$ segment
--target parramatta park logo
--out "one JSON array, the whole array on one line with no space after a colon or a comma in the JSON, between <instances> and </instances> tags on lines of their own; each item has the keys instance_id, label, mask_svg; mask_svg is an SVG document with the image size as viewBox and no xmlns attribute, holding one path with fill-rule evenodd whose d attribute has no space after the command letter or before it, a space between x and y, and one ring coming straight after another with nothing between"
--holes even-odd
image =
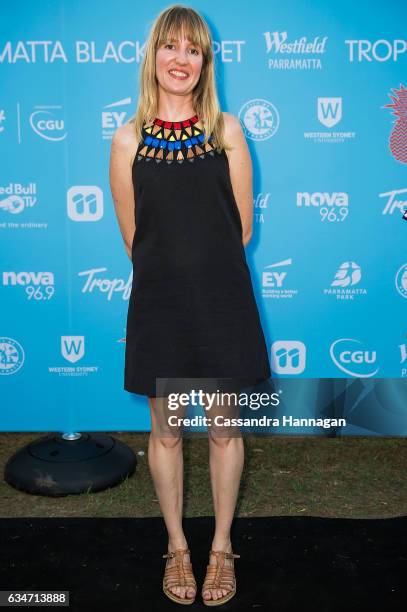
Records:
<instances>
[{"instance_id":1,"label":"parramatta park logo","mask_svg":"<svg viewBox=\"0 0 407 612\"><path fill-rule=\"evenodd\" d=\"M407 298L407 263L404 263L399 269L396 274L395 282L396 288L399 293L402 297Z\"/></svg>"},{"instance_id":2,"label":"parramatta park logo","mask_svg":"<svg viewBox=\"0 0 407 612\"><path fill-rule=\"evenodd\" d=\"M389 148L393 157L398 161L404 164L407 164L407 88L401 83L399 89L392 88L394 95L388 94L393 103L384 105L382 108L393 108L392 114L396 116L397 118L393 126L389 139Z\"/></svg>"},{"instance_id":3,"label":"parramatta park logo","mask_svg":"<svg viewBox=\"0 0 407 612\"><path fill-rule=\"evenodd\" d=\"M279 125L279 115L274 105L265 99L254 99L249 101L241 107L238 115L243 127L246 137L256 141L266 140L275 135Z\"/></svg>"},{"instance_id":4,"label":"parramatta park logo","mask_svg":"<svg viewBox=\"0 0 407 612\"><path fill-rule=\"evenodd\" d=\"M358 286L362 278L362 274L360 265L352 261L346 261L341 263L335 274L334 278L331 283L330 287L323 290L324 295L334 296L338 300L354 300L355 296L367 295L367 290L363 287Z\"/></svg>"},{"instance_id":5,"label":"parramatta park logo","mask_svg":"<svg viewBox=\"0 0 407 612\"><path fill-rule=\"evenodd\" d=\"M9 337L0 337L0 375L2 376L14 374L21 368L25 360L25 356L23 348L18 341Z\"/></svg>"}]
</instances>

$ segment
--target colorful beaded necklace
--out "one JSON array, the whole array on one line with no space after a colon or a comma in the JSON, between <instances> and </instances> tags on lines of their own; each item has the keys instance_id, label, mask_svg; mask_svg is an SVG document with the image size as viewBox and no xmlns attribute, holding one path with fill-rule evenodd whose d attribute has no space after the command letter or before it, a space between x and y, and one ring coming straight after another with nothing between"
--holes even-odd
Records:
<instances>
[{"instance_id":1,"label":"colorful beaded necklace","mask_svg":"<svg viewBox=\"0 0 407 612\"><path fill-rule=\"evenodd\" d=\"M153 159L157 162L165 161L169 163L176 161L181 163L185 160L194 161L197 157L202 159L208 154L213 155L216 150L212 144L213 136L211 135L205 145L202 144L204 139L204 128L196 113L193 117L179 122L165 121L157 117L150 123L143 124L143 139L139 146L137 157L138 160L142 160L149 161Z\"/></svg>"}]
</instances>

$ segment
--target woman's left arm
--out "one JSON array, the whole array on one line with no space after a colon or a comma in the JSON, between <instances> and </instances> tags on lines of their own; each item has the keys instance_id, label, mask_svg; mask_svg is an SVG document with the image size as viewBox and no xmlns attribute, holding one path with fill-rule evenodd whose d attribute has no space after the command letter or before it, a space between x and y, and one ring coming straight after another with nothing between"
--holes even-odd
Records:
<instances>
[{"instance_id":1,"label":"woman's left arm","mask_svg":"<svg viewBox=\"0 0 407 612\"><path fill-rule=\"evenodd\" d=\"M224 112L225 134L225 141L234 148L232 150L226 151L229 163L230 175L233 191L240 214L243 231L242 240L245 247L252 236L253 212L252 163L247 143L239 120L234 115Z\"/></svg>"}]
</instances>

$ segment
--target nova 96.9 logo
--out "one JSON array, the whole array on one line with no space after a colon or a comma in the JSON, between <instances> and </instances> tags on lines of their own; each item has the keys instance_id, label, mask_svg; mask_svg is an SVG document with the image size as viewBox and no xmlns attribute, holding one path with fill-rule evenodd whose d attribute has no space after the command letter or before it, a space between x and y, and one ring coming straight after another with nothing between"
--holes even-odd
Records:
<instances>
[{"instance_id":1,"label":"nova 96.9 logo","mask_svg":"<svg viewBox=\"0 0 407 612\"><path fill-rule=\"evenodd\" d=\"M55 295L55 283L53 271L42 271L38 272L32 271L13 271L3 271L2 278L2 286L13 288L21 287L25 288L26 295L29 300L49 300Z\"/></svg>"}]
</instances>

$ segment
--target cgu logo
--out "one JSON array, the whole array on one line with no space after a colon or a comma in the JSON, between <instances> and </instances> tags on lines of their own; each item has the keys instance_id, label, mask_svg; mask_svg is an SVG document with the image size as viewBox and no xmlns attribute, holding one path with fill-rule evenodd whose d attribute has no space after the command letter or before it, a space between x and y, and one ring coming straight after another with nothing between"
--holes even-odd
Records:
<instances>
[{"instance_id":1,"label":"cgu logo","mask_svg":"<svg viewBox=\"0 0 407 612\"><path fill-rule=\"evenodd\" d=\"M352 351L354 352L349 351L344 351L340 353L340 358L343 363L358 363L356 364L365 363L374 363L376 360L376 352L374 351L370 352L366 351Z\"/></svg>"},{"instance_id":2,"label":"cgu logo","mask_svg":"<svg viewBox=\"0 0 407 612\"><path fill-rule=\"evenodd\" d=\"M339 345L347 343L362 344L362 342L358 340L349 338L344 338L334 341L330 348L330 355L332 360L337 367L344 372L352 376L360 378L366 378L374 376L378 372L379 367L367 373L362 371L369 368L363 368L364 365L372 365L376 363L377 358L376 351L372 351L357 349L352 347L341 349ZM353 366L357 366L354 370Z\"/></svg>"},{"instance_id":3,"label":"cgu logo","mask_svg":"<svg viewBox=\"0 0 407 612\"><path fill-rule=\"evenodd\" d=\"M85 350L85 341L84 336L61 336L61 353L64 358L68 361L74 363L80 360L84 356Z\"/></svg>"},{"instance_id":4,"label":"cgu logo","mask_svg":"<svg viewBox=\"0 0 407 612\"><path fill-rule=\"evenodd\" d=\"M54 274L50 272L28 272L24 271L20 272L9 271L5 271L3 274L3 285L19 285L23 286L30 285L37 285L35 286L44 285L54 285Z\"/></svg>"},{"instance_id":5,"label":"cgu logo","mask_svg":"<svg viewBox=\"0 0 407 612\"><path fill-rule=\"evenodd\" d=\"M34 132L41 137L50 141L61 141L65 139L67 135L65 128L65 124L63 119L57 119L53 117L54 111L55 108L60 108L62 107L52 107L52 112L45 107L40 107L40 110L34 111L31 115L29 121Z\"/></svg>"},{"instance_id":6,"label":"cgu logo","mask_svg":"<svg viewBox=\"0 0 407 612\"><path fill-rule=\"evenodd\" d=\"M328 206L332 207L335 206L339 207L348 206L349 202L348 194L344 192L335 192L331 193L323 192L316 192L312 193L306 192L297 192L297 206L300 207L304 205L308 207L311 206L317 207L324 206Z\"/></svg>"}]
</instances>

